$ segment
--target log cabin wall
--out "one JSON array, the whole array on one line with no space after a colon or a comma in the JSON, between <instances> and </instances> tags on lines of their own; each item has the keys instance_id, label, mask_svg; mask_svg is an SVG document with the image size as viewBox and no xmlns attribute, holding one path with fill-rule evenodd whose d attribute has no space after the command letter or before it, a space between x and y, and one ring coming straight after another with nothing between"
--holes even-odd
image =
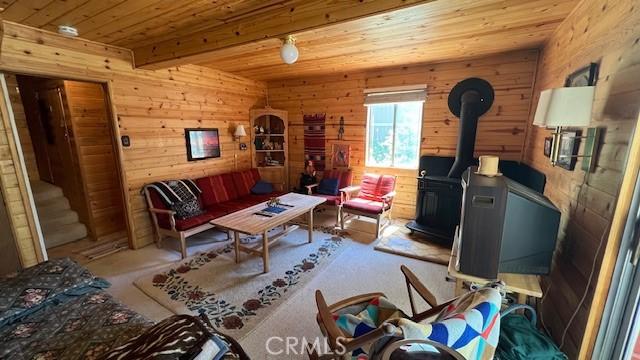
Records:
<instances>
[{"instance_id":1,"label":"log cabin wall","mask_svg":"<svg viewBox=\"0 0 640 360\"><path fill-rule=\"evenodd\" d=\"M544 140L551 132L529 125L524 161L547 175L546 195L562 210L561 231L551 275L542 279L546 296L540 310L545 325L559 344L565 328L569 325L562 350L571 358L585 357L585 350L578 356L583 340L603 251L598 252L598 245L605 236L613 215L617 194L624 171L630 135L633 131L640 105L640 87L638 83L640 71L640 8L635 0L614 1L582 1L568 18L564 21L542 49L537 72L533 104L536 105L540 90L564 86L566 75L593 62L600 62L592 125L605 128L595 172L586 176L580 168L580 160L574 172L551 166L543 152ZM594 258L596 262L594 280L588 290L586 298L573 321L569 324L570 319L585 291ZM530 118L532 122L535 109L534 105ZM635 66L635 72L628 71Z\"/></svg>"},{"instance_id":2,"label":"log cabin wall","mask_svg":"<svg viewBox=\"0 0 640 360\"><path fill-rule=\"evenodd\" d=\"M70 39L59 35L4 21L0 51L0 70L44 76L56 76L71 80L103 81L108 83L113 110L118 120L118 135L128 135L131 141L131 147L118 146L123 158L123 172L128 200L125 205L133 217L132 225L134 233L133 246L137 248L153 242L153 233L146 205L139 191L143 185L156 180L203 176L209 174L231 171L236 167L235 154L238 169L250 167L251 160L249 151L235 151L237 145L232 136L236 124L243 124L249 128L249 108L264 105L265 84L223 72L197 66L187 66L155 71L133 69L131 52L125 49L79 39ZM187 162L184 129L189 127L212 127L219 128L223 157L194 162Z\"/></svg>"},{"instance_id":3,"label":"log cabin wall","mask_svg":"<svg viewBox=\"0 0 640 360\"><path fill-rule=\"evenodd\" d=\"M300 174L304 166L303 114L326 113L326 146L327 166L330 166L331 144L337 142L340 117L344 117L345 127L344 140L351 145L351 166L354 170L354 183L358 184L364 172L391 173L398 175L397 196L394 202L394 217L414 218L417 183L417 170L373 168L365 167L365 144L367 113L364 103L363 89L405 85L426 84L428 88L423 113L421 154L454 156L458 137L458 119L450 113L447 104L447 97L451 89L456 83L469 77L479 77L488 80L495 89L495 101L490 111L480 118L475 149L476 155L495 154L505 159L520 160L524 143L534 76L538 54L537 50L526 50L485 57L472 60L388 68L365 72L345 73L326 76L268 82L268 93L271 106L289 111L289 164L290 184L298 184Z\"/></svg>"}]
</instances>

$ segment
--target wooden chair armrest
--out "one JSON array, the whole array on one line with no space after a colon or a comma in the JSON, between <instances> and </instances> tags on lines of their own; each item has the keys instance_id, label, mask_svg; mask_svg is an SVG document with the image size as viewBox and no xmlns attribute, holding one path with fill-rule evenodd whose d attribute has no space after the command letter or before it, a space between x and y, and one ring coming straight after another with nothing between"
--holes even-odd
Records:
<instances>
[{"instance_id":1,"label":"wooden chair armrest","mask_svg":"<svg viewBox=\"0 0 640 360\"><path fill-rule=\"evenodd\" d=\"M153 208L149 208L149 211L153 214L154 220L154 221L158 227L156 214L164 214L169 216L169 221L171 228L171 230L176 231L177 231L175 225L176 225L175 216L176 212L172 210L162 209Z\"/></svg>"},{"instance_id":2,"label":"wooden chair armrest","mask_svg":"<svg viewBox=\"0 0 640 360\"><path fill-rule=\"evenodd\" d=\"M412 312L413 316L418 314L416 306L413 296L412 289L416 291L420 296L423 299L433 308L438 305L436 297L429 291L426 287L410 269L404 265L401 265L401 270L405 278L408 293Z\"/></svg>"},{"instance_id":3,"label":"wooden chair armrest","mask_svg":"<svg viewBox=\"0 0 640 360\"><path fill-rule=\"evenodd\" d=\"M396 191L392 191L382 196L383 199L385 200L389 200L394 198L396 194Z\"/></svg>"},{"instance_id":4,"label":"wooden chair armrest","mask_svg":"<svg viewBox=\"0 0 640 360\"><path fill-rule=\"evenodd\" d=\"M310 195L314 194L313 193L313 188L315 188L319 186L319 183L315 183L317 184L305 185L305 186L307 190L307 194Z\"/></svg>"},{"instance_id":5,"label":"wooden chair armrest","mask_svg":"<svg viewBox=\"0 0 640 360\"><path fill-rule=\"evenodd\" d=\"M370 301L378 297L386 297L384 293L378 292L370 293L354 296L340 301L327 307L329 308L332 313L346 307Z\"/></svg>"},{"instance_id":6,"label":"wooden chair armrest","mask_svg":"<svg viewBox=\"0 0 640 360\"><path fill-rule=\"evenodd\" d=\"M172 216L176 214L176 212L172 210L162 209L153 208L149 208L149 211L153 213L161 214L165 214L170 215Z\"/></svg>"},{"instance_id":7,"label":"wooden chair armrest","mask_svg":"<svg viewBox=\"0 0 640 360\"><path fill-rule=\"evenodd\" d=\"M344 202L350 199L353 194L359 192L361 188L361 186L350 186L343 188L339 189L340 194L341 198L341 202Z\"/></svg>"},{"instance_id":8,"label":"wooden chair armrest","mask_svg":"<svg viewBox=\"0 0 640 360\"><path fill-rule=\"evenodd\" d=\"M433 307L432 308L420 313L416 314L415 315L411 317L411 320L415 322L420 322L432 317L438 314L445 308L450 304L456 300L457 300L457 296L456 298L451 299L444 302Z\"/></svg>"}]
</instances>

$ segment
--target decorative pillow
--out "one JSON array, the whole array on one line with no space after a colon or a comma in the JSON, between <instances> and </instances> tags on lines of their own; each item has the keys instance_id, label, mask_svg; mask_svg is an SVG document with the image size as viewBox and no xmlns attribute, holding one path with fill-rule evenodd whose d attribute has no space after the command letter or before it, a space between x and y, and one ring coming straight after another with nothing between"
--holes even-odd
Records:
<instances>
[{"instance_id":1,"label":"decorative pillow","mask_svg":"<svg viewBox=\"0 0 640 360\"><path fill-rule=\"evenodd\" d=\"M256 184L252 187L251 192L253 194L260 195L264 194L268 194L273 192L273 187L271 183L260 180L256 182Z\"/></svg>"},{"instance_id":2,"label":"decorative pillow","mask_svg":"<svg viewBox=\"0 0 640 360\"><path fill-rule=\"evenodd\" d=\"M331 195L338 195L339 189L339 179L337 178L327 178L321 180L318 186L317 192L318 194Z\"/></svg>"},{"instance_id":3,"label":"decorative pillow","mask_svg":"<svg viewBox=\"0 0 640 360\"><path fill-rule=\"evenodd\" d=\"M171 210L176 211L176 218L181 219L186 219L200 215L204 213L198 197L194 196L185 186L176 181L169 181L168 184L171 188L178 196L179 198L184 199L183 201L174 203L170 206Z\"/></svg>"},{"instance_id":4,"label":"decorative pillow","mask_svg":"<svg viewBox=\"0 0 640 360\"><path fill-rule=\"evenodd\" d=\"M65 295L78 296L98 288L105 288L109 286L108 282L95 277L85 268L67 258L48 260L47 261L26 269L12 277L0 279L0 327L9 324L22 318L53 302L63 302L69 300Z\"/></svg>"},{"instance_id":5,"label":"decorative pillow","mask_svg":"<svg viewBox=\"0 0 640 360\"><path fill-rule=\"evenodd\" d=\"M113 349L103 356L102 359L210 359L217 360L222 358L229 349L227 345L215 335L210 332L207 328L198 318L188 315L174 315L147 329L140 335Z\"/></svg>"}]
</instances>

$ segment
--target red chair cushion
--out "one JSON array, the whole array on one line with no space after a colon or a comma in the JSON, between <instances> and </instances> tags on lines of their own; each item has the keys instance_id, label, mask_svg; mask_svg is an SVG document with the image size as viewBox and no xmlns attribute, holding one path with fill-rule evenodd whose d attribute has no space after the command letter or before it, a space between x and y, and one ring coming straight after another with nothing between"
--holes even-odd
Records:
<instances>
[{"instance_id":1,"label":"red chair cushion","mask_svg":"<svg viewBox=\"0 0 640 360\"><path fill-rule=\"evenodd\" d=\"M227 196L227 200L234 200L238 198L238 194L236 188L234 184L234 178L232 173L228 173L220 175L222 179L222 184L224 188L226 191Z\"/></svg>"},{"instance_id":2,"label":"red chair cushion","mask_svg":"<svg viewBox=\"0 0 640 360\"><path fill-rule=\"evenodd\" d=\"M341 201L341 196L339 195L331 195L317 194L313 194L313 196L321 197L326 199L326 202L323 204L332 205L340 205Z\"/></svg>"},{"instance_id":3,"label":"red chair cushion","mask_svg":"<svg viewBox=\"0 0 640 360\"><path fill-rule=\"evenodd\" d=\"M353 174L351 169L342 170L336 169L331 170L324 171L323 178L328 179L338 179L338 187L339 189L347 187L352 185Z\"/></svg>"},{"instance_id":4,"label":"red chair cushion","mask_svg":"<svg viewBox=\"0 0 640 360\"><path fill-rule=\"evenodd\" d=\"M386 210L390 207L379 201L371 200L360 198L355 198L347 201L343 203L343 208L356 210L367 213L374 214L378 214L382 213L383 209Z\"/></svg>"},{"instance_id":5,"label":"red chair cushion","mask_svg":"<svg viewBox=\"0 0 640 360\"><path fill-rule=\"evenodd\" d=\"M388 175L365 174L362 179L360 192L357 197L369 200L381 201L383 196L389 193L394 190L395 186L395 177Z\"/></svg>"}]
</instances>

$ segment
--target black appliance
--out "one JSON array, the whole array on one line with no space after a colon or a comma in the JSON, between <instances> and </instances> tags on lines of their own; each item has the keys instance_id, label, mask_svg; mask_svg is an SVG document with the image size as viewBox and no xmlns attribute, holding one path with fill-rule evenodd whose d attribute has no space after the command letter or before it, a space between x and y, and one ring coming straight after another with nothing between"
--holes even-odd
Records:
<instances>
[{"instance_id":1,"label":"black appliance","mask_svg":"<svg viewBox=\"0 0 640 360\"><path fill-rule=\"evenodd\" d=\"M462 190L460 184L460 177L463 171L473 164L477 124L479 117L488 111L493 103L494 95L493 89L487 81L477 78L469 78L456 84L451 91L448 97L448 106L451 112L460 119L459 134L455 158L452 164L448 164L448 160L442 159L433 159L433 170L429 165L429 169L423 168L421 159L420 177L418 179L418 193L416 215L416 220L406 225L412 232L416 231L431 236L432 240L449 244L453 241L454 230L459 221Z\"/></svg>"},{"instance_id":2,"label":"black appliance","mask_svg":"<svg viewBox=\"0 0 640 360\"><path fill-rule=\"evenodd\" d=\"M499 272L530 274L549 274L553 253L555 248L561 212L543 195L504 176L488 177L474 174L476 167L472 167L463 173L462 182L463 194L461 220L458 232L458 268L462 273L489 279L496 279Z\"/></svg>"},{"instance_id":3,"label":"black appliance","mask_svg":"<svg viewBox=\"0 0 640 360\"><path fill-rule=\"evenodd\" d=\"M460 117L459 140L457 146L456 157L422 156L420 160L416 206L416 219L406 225L413 232L417 232L428 236L428 240L448 245L452 244L456 227L460 222L460 215L462 196L462 189L460 179L462 172L470 166L477 166L478 162L473 156L474 152L477 123L480 116L489 110L494 97L493 91L489 83L482 79L472 78L458 83L451 91L448 100L450 111L455 115ZM538 192L543 192L546 180L545 175L534 169L518 162L501 160L499 164L500 171L506 176L523 184Z\"/></svg>"}]
</instances>

